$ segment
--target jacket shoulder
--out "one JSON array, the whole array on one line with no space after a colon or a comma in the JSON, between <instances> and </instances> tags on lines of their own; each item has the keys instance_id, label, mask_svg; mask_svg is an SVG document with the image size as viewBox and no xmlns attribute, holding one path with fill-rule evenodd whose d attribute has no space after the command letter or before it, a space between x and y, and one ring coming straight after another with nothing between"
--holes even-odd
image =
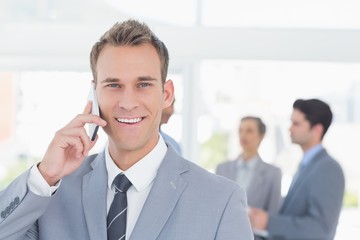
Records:
<instances>
[{"instance_id":1,"label":"jacket shoulder","mask_svg":"<svg viewBox=\"0 0 360 240\"><path fill-rule=\"evenodd\" d=\"M194 163L187 160L189 167L189 171L183 176L190 182L196 183L200 187L212 189L220 189L222 192L227 191L234 191L234 190L239 188L239 185L225 177L216 174L211 172L208 170Z\"/></svg>"}]
</instances>

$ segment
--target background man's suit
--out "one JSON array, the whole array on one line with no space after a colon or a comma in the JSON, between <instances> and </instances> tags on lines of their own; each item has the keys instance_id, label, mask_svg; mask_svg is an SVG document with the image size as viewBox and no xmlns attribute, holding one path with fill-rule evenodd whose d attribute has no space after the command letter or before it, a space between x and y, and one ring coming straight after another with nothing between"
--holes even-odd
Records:
<instances>
[{"instance_id":1,"label":"background man's suit","mask_svg":"<svg viewBox=\"0 0 360 240\"><path fill-rule=\"evenodd\" d=\"M247 191L247 195L248 205L252 207L260 208L270 212L277 213L279 209L281 202L281 172L280 168L274 166L269 164L258 158L258 161L254 169L253 177L250 181ZM237 160L234 161L228 161L217 166L216 173L217 174L224 176L236 182L237 172Z\"/></svg>"},{"instance_id":2,"label":"background man's suit","mask_svg":"<svg viewBox=\"0 0 360 240\"><path fill-rule=\"evenodd\" d=\"M158 172L157 176L129 240L205 240L209 239L224 240L249 240L253 238L249 221L246 211L246 194L237 185L221 177L216 176L179 156L170 146ZM6 189L0 193L0 211L3 211L13 203L11 209L5 218L0 218L0 239L13 240L17 239L72 240L79 239L106 240L106 206L107 176L104 155L104 153L86 159L80 168L72 174L63 178L61 185L53 197L39 197L29 191L26 184L28 172L24 173Z\"/></svg>"},{"instance_id":3,"label":"background man's suit","mask_svg":"<svg viewBox=\"0 0 360 240\"><path fill-rule=\"evenodd\" d=\"M343 172L339 164L323 149L302 170L294 184L290 189L285 199L278 215L269 215L268 230L271 239L305 239L328 240L332 240L335 234L341 209L343 197L345 181Z\"/></svg>"}]
</instances>

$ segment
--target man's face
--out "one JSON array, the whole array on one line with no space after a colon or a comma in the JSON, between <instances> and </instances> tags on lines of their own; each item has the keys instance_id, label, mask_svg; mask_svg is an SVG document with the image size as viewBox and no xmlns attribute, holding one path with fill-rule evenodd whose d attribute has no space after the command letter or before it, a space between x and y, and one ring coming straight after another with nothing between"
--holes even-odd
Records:
<instances>
[{"instance_id":1,"label":"man's face","mask_svg":"<svg viewBox=\"0 0 360 240\"><path fill-rule=\"evenodd\" d=\"M258 147L260 144L262 140L263 136L260 134L258 126L256 121L255 120L247 119L248 120L243 120L240 125L239 130L240 143L244 151L257 151Z\"/></svg>"},{"instance_id":2,"label":"man's face","mask_svg":"<svg viewBox=\"0 0 360 240\"><path fill-rule=\"evenodd\" d=\"M291 117L291 121L292 123L290 129L290 136L293 143L298 144L303 147L308 145L311 142L312 138L312 129L309 121L305 118L305 114L300 111L296 109L294 109L292 114Z\"/></svg>"},{"instance_id":3,"label":"man's face","mask_svg":"<svg viewBox=\"0 0 360 240\"><path fill-rule=\"evenodd\" d=\"M167 81L163 87L161 79L160 60L154 47L148 44L137 46L105 46L99 56L97 64L97 85L96 90L102 118L108 123L104 129L109 138L109 145L111 154L131 152L137 151L137 155L141 157L145 156L157 143L158 139L158 130L163 108L169 106L173 98L173 84L171 80Z\"/></svg>"}]
</instances>

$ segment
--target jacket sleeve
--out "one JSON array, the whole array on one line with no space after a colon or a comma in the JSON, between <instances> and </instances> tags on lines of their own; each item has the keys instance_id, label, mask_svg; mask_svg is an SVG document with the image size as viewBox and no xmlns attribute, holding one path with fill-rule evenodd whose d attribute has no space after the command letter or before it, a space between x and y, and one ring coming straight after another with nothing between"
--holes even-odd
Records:
<instances>
[{"instance_id":1,"label":"jacket sleeve","mask_svg":"<svg viewBox=\"0 0 360 240\"><path fill-rule=\"evenodd\" d=\"M38 239L37 232L36 221L46 210L50 201L51 197L42 197L33 193L28 189L27 182L29 170L18 177L6 188L0 192L0 239L12 240L27 239Z\"/></svg>"}]
</instances>

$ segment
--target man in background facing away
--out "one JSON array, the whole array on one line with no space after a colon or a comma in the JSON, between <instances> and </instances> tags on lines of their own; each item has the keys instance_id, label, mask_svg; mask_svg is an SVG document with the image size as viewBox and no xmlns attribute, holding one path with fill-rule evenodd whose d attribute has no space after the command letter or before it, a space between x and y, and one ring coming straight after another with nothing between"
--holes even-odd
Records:
<instances>
[{"instance_id":1,"label":"man in background facing away","mask_svg":"<svg viewBox=\"0 0 360 240\"><path fill-rule=\"evenodd\" d=\"M345 182L343 171L339 164L326 150L322 144L322 140L328 129L332 121L332 113L328 104L318 99L307 99L309 100L298 99L293 104L293 111L291 117L291 121L290 134L292 142L300 145L304 153L303 158L295 175L292 182L288 193L282 205L278 214L269 213L260 209L250 209L250 220L254 229L264 230L269 239L281 239L285 240L292 239L301 240L305 239L328 240L333 240L335 235L342 204L344 192Z\"/></svg>"},{"instance_id":2,"label":"man in background facing away","mask_svg":"<svg viewBox=\"0 0 360 240\"><path fill-rule=\"evenodd\" d=\"M179 143L169 135L162 131L161 127L163 124L167 124L171 116L172 116L174 112L174 108L175 98L174 100L170 106L166 108L163 109L162 114L159 132L167 143L171 144L174 149L181 155L182 153L181 148Z\"/></svg>"}]
</instances>

